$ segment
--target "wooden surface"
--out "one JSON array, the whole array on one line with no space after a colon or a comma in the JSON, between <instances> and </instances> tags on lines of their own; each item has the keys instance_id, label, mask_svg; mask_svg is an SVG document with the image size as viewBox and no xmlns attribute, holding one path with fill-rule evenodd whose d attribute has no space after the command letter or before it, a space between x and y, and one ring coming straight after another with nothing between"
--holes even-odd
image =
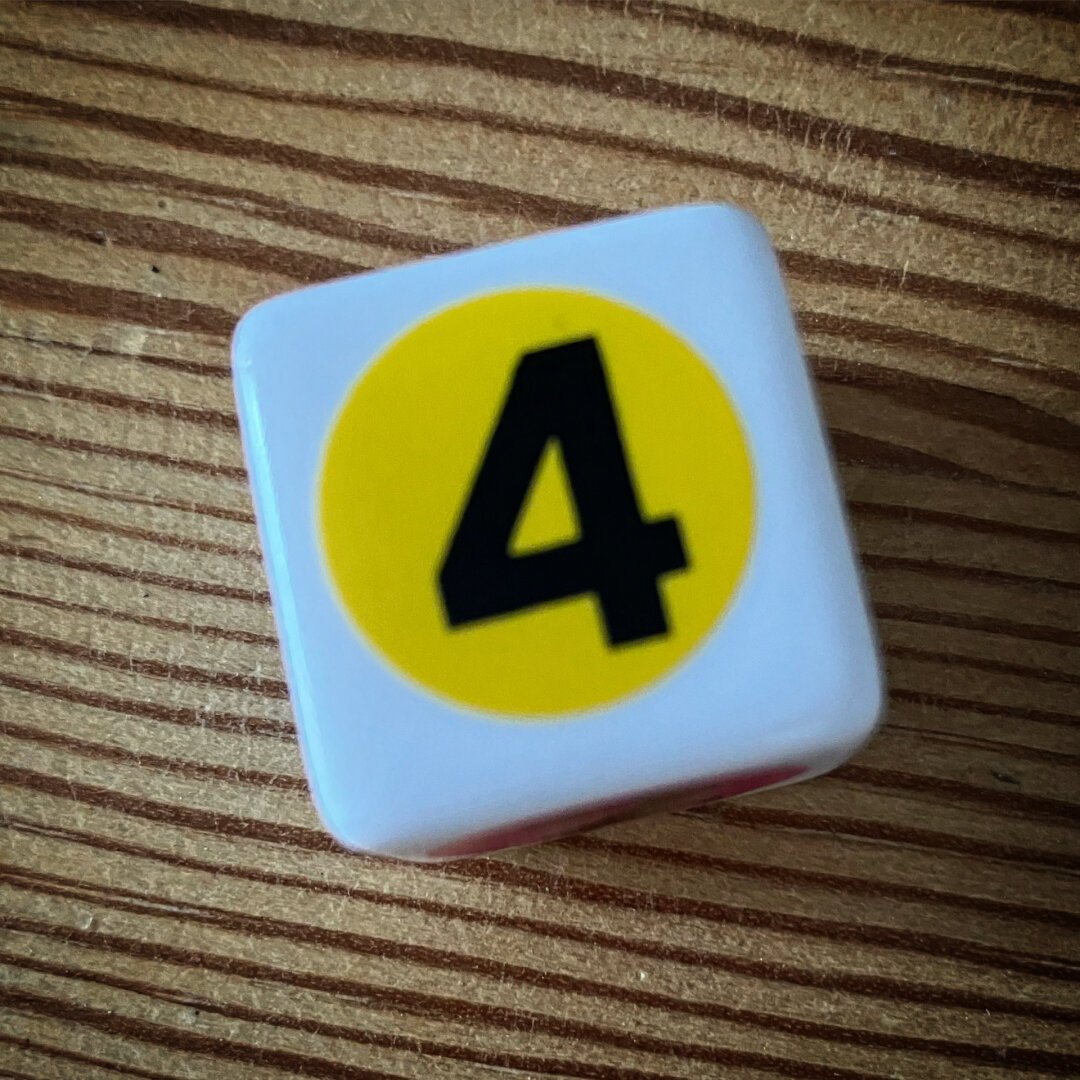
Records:
<instances>
[{"instance_id":1,"label":"wooden surface","mask_svg":"<svg viewBox=\"0 0 1080 1080\"><path fill-rule=\"evenodd\" d=\"M1061 4L743 2L555 2L301 3L255 0L246 5L0 5L0 402L2 941L0 1077L487 1077L511 1074L591 1077L979 1078L1080 1075L1076 712L1080 709L1078 250L1078 6ZM235 426L226 344L236 317L253 302L298 284L628 209L698 199L735 200L762 216L781 251L843 473L891 668L889 725L855 761L828 778L697 812L663 816L488 860L428 869L345 855L327 842L307 801L279 665Z\"/></svg>"}]
</instances>

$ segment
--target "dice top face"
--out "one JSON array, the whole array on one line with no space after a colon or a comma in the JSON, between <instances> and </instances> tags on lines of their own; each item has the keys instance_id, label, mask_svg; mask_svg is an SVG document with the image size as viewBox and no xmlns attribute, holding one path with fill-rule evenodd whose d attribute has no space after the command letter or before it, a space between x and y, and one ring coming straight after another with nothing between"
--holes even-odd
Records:
<instances>
[{"instance_id":1,"label":"dice top face","mask_svg":"<svg viewBox=\"0 0 1080 1080\"><path fill-rule=\"evenodd\" d=\"M416 858L471 853L627 812L636 803L743 790L832 768L871 733L881 707L881 672L830 459L774 257L754 219L728 207L686 207L609 221L322 285L267 301L244 317L233 341L241 422L284 659L313 796L330 830L349 847Z\"/></svg>"},{"instance_id":2,"label":"dice top face","mask_svg":"<svg viewBox=\"0 0 1080 1080\"><path fill-rule=\"evenodd\" d=\"M357 379L331 429L321 469L318 511L325 565L342 605L359 630L390 665L435 695L504 720L548 721L624 699L670 671L705 637L731 599L748 561L753 523L752 470L747 442L729 397L710 366L681 339L640 311L584 291L535 287L488 293L441 310L404 331Z\"/></svg>"}]
</instances>

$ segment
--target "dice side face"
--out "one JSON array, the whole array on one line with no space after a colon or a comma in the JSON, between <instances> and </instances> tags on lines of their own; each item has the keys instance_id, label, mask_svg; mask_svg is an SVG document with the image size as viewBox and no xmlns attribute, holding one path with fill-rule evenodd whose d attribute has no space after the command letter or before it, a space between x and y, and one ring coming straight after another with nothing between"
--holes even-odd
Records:
<instances>
[{"instance_id":1,"label":"dice side face","mask_svg":"<svg viewBox=\"0 0 1080 1080\"><path fill-rule=\"evenodd\" d=\"M760 225L733 208L698 205L618 219L321 285L266 302L245 315L234 337L234 369L241 424L282 651L312 796L328 829L349 848L414 859L453 858L546 838L652 809L683 806L811 776L836 766L871 736L884 706L881 667L833 464L775 258Z\"/></svg>"}]
</instances>

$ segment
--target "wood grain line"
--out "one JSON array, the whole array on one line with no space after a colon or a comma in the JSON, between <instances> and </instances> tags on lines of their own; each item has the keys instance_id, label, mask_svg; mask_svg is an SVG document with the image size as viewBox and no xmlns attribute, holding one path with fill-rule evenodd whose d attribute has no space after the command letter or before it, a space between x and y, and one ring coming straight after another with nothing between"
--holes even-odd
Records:
<instances>
[{"instance_id":1,"label":"wood grain line","mask_svg":"<svg viewBox=\"0 0 1080 1080\"><path fill-rule=\"evenodd\" d=\"M190 708L168 705L152 701L123 698L91 689L84 689L52 683L9 672L0 672L0 684L35 695L121 714L186 727L201 728L232 733L280 738L292 738L292 725L258 716L223 712L206 708Z\"/></svg>"},{"instance_id":2,"label":"wood grain line","mask_svg":"<svg viewBox=\"0 0 1080 1080\"><path fill-rule=\"evenodd\" d=\"M374 58L450 67L468 67L512 79L518 78L599 93L625 101L639 101L709 117L732 116L753 129L801 143L842 142L846 152L873 160L883 158L941 175L1035 197L1070 198L1080 197L1080 174L1074 170L987 153L891 131L885 131L717 90L563 58L513 51L424 35L393 33L290 19L255 12L162 0L149 6L124 0L75 0L78 6L95 10L115 19L129 19L188 30Z\"/></svg>"},{"instance_id":3,"label":"wood grain line","mask_svg":"<svg viewBox=\"0 0 1080 1080\"><path fill-rule=\"evenodd\" d=\"M37 651L41 651L133 674L200 685L225 687L247 691L276 700L287 699L287 690L283 679L207 669L190 665L173 664L151 658L128 656L97 647L91 647L53 637L28 632L10 627L0 627L0 644Z\"/></svg>"},{"instance_id":4,"label":"wood grain line","mask_svg":"<svg viewBox=\"0 0 1080 1080\"><path fill-rule=\"evenodd\" d=\"M152 628L202 636L213 639L228 640L270 648L276 648L278 643L276 636L237 628L202 624L150 615L138 612L127 612L96 605L85 604L70 600L27 593L0 587L0 596L45 607L58 611L90 615Z\"/></svg>"},{"instance_id":5,"label":"wood grain line","mask_svg":"<svg viewBox=\"0 0 1080 1080\"><path fill-rule=\"evenodd\" d=\"M354 261L309 253L149 216L98 209L59 200L36 197L7 190L0 218L92 243L109 242L121 246L217 260L261 272L285 274L307 283L364 272L371 267ZM895 290L919 297L952 302L969 307L1004 311L1072 326L1080 326L1080 309L1031 294L915 271L862 264L778 246L785 273L798 280L879 290ZM613 208L575 203L571 212L598 219L616 212ZM413 250L438 246L438 241L419 236L412 238ZM526 199L529 194L515 189L509 194Z\"/></svg>"},{"instance_id":6,"label":"wood grain line","mask_svg":"<svg viewBox=\"0 0 1080 1080\"><path fill-rule=\"evenodd\" d=\"M141 414L185 421L224 431L236 432L237 426L235 413L220 410L181 405L174 402L148 399L79 385L12 375L4 373L0 377L0 385L16 391L107 407ZM106 296L116 291L95 286L72 285L72 289L98 291ZM41 275L26 275L32 279Z\"/></svg>"},{"instance_id":7,"label":"wood grain line","mask_svg":"<svg viewBox=\"0 0 1080 1080\"><path fill-rule=\"evenodd\" d=\"M1080 870L1080 858L1048 851L1035 851L1010 845L905 825L802 811L727 802L714 808L684 811L690 814L751 826L771 825L783 829L818 831L836 835L846 835L894 843L916 850L922 848L947 851L1003 861L1044 865L1071 871Z\"/></svg>"},{"instance_id":8,"label":"wood grain line","mask_svg":"<svg viewBox=\"0 0 1080 1080\"><path fill-rule=\"evenodd\" d=\"M119 1075L136 1077L142 1080L183 1080L174 1074L151 1071L82 1053L69 1049L6 1034L0 1030L0 1043L54 1058L58 1060L73 1062ZM0 1075L9 1076L24 1075L3 1071Z\"/></svg>"},{"instance_id":9,"label":"wood grain line","mask_svg":"<svg viewBox=\"0 0 1080 1080\"><path fill-rule=\"evenodd\" d=\"M918 608L903 604L878 602L873 606L879 618L908 622L947 626L1005 636L1045 642L1072 647L1080 643L1080 633L1051 626L1017 622L996 617L953 611L939 611Z\"/></svg>"},{"instance_id":10,"label":"wood grain line","mask_svg":"<svg viewBox=\"0 0 1080 1080\"><path fill-rule=\"evenodd\" d=\"M121 1015L113 1012L16 989L0 987L0 1002L15 1011L35 1014L89 1027L94 1030L182 1052L195 1052L226 1061L280 1069L290 1075L313 1077L319 1080L403 1080L399 1075L363 1068L310 1055L249 1045L239 1041L203 1035L197 1032ZM95 973L84 973L73 967L17 958L18 965L70 978L79 976L92 980ZM128 989L138 993L140 984L129 980ZM0 953L9 964L17 959Z\"/></svg>"},{"instance_id":11,"label":"wood grain line","mask_svg":"<svg viewBox=\"0 0 1080 1080\"><path fill-rule=\"evenodd\" d=\"M676 945L669 941L619 935L597 928L581 928L567 921L546 921L519 914L501 914L460 904L448 904L421 896L402 896L304 875L263 871L253 867L219 863L54 824L44 825L18 817L8 817L11 827L27 833L52 836L96 850L119 853L174 867L286 887L316 894L359 898L376 905L415 910L468 923L500 927L583 944L594 940L605 948L649 958L719 969L729 973L817 989L959 1009L988 1010L1005 1014L1065 1022L1080 1021L1080 1010L1052 1003L1003 997L960 988L834 969L809 968Z\"/></svg>"},{"instance_id":12,"label":"wood grain line","mask_svg":"<svg viewBox=\"0 0 1080 1080\"><path fill-rule=\"evenodd\" d=\"M197 780L222 781L278 790L307 793L307 785L303 779L283 774L169 757L142 750L129 750L122 747L88 740L0 719L0 733L14 739L68 751L77 756L154 770L186 777Z\"/></svg>"},{"instance_id":13,"label":"wood grain line","mask_svg":"<svg viewBox=\"0 0 1080 1080\"><path fill-rule=\"evenodd\" d=\"M1080 253L1080 240L1015 227L875 194L776 168L763 163L598 129L552 123L463 106L434 102L417 103L356 97L340 98L259 88L244 84L177 73L158 67L115 60L93 54L46 48L32 42L0 35L0 46L76 63L246 95L264 101L310 105L343 111L413 118L423 117L508 133L554 139L593 149L606 149L677 165L705 167L787 187L832 200L952 229L962 234L992 237L1025 244L1049 252ZM432 238L432 247L424 247L414 234L301 205L249 189L205 182L158 170L77 159L18 148L1 147L0 161L79 178L121 183L149 183L181 194L223 199L245 213L288 222L331 237L359 240L420 255L446 252L455 248ZM66 102L53 99L41 101L44 107L61 113ZM91 122L85 110L77 115L82 122ZM100 110L97 116L122 115ZM27 100L19 90L17 100Z\"/></svg>"},{"instance_id":14,"label":"wood grain line","mask_svg":"<svg viewBox=\"0 0 1080 1080\"><path fill-rule=\"evenodd\" d=\"M1033 1068L1069 1076L1080 1064L1080 1057L1018 1047L995 1047L845 1027L695 1001L505 963L479 964L479 970L493 978L507 979L573 995L608 997L635 1006L677 1012L824 1041L872 1046L884 1049L938 1054L964 1061L1014 1068ZM450 1009L450 1018L507 1026L514 1030L537 1030L559 1037L610 1043L612 1033L578 1021L555 1021L524 1010L504 1010L476 1004L463 1008L462 1003L362 981L289 970L247 960L175 948L155 942L143 942L97 931L89 932L36 920L0 917L0 923L17 932L48 936L64 933L79 944L124 954L323 991L339 997L355 997L368 1007L399 1008L403 997L409 997L407 1008L431 1016L445 1015ZM279 933L295 941L297 933L332 948L346 944L336 932L265 918L252 919L221 909L202 906L171 917L203 921L242 933L272 936ZM662 1041L645 1035L640 1048L695 1060L773 1069L782 1075L805 1076L791 1060L771 1055L766 1058L716 1057L731 1052L719 1047ZM128 903L115 890L95 900L115 909L161 916L162 909L139 903ZM396 943L352 934L347 941L350 951L385 955ZM443 965L478 970L475 957L441 956ZM34 881L26 886L42 892L56 891L47 883ZM415 957L417 963L439 963L433 956ZM5 872L4 880L18 888L22 882ZM395 948L411 955L413 948L398 943ZM25 958L18 957L13 964L21 967ZM90 978L109 978L96 971ZM235 1015L231 1005L225 1015Z\"/></svg>"},{"instance_id":15,"label":"wood grain line","mask_svg":"<svg viewBox=\"0 0 1080 1080\"><path fill-rule=\"evenodd\" d=\"M249 511L240 510L194 501L183 501L160 496L146 497L110 488L99 488L92 485L59 480L55 478L26 470L0 467L0 475L28 483L38 487L73 493L109 503L118 503L155 509L172 509L197 517L206 517L241 523L250 526L255 524L254 514ZM223 553L234 553L241 555L249 549L223 545L217 550Z\"/></svg>"},{"instance_id":16,"label":"wood grain line","mask_svg":"<svg viewBox=\"0 0 1080 1080\"><path fill-rule=\"evenodd\" d=\"M495 882L540 893L550 893L595 906L693 917L708 922L728 923L876 947L941 956L1062 981L1080 981L1080 967L1058 957L991 946L944 935L876 925L861 925L664 894L647 894L636 890L494 861L453 863L439 869L447 876ZM224 834L319 852L341 850L330 838L320 831L297 825L266 821L131 796L105 787L50 776L28 769L0 763L0 781L122 812L132 816L215 834Z\"/></svg>"},{"instance_id":17,"label":"wood grain line","mask_svg":"<svg viewBox=\"0 0 1080 1080\"><path fill-rule=\"evenodd\" d=\"M731 16L724 13L663 0L558 0L564 4L577 8L609 11L660 26L671 23L768 46L779 46L799 52L812 61L821 61L858 72L869 71L883 76L905 78L928 76L951 86L955 83L1014 102L1018 93L1038 104L1080 103L1080 85L1062 80L1048 79L984 65L958 64L922 59L907 53L886 52L850 44L845 41L817 36ZM1019 9L1031 4L1016 4Z\"/></svg>"},{"instance_id":18,"label":"wood grain line","mask_svg":"<svg viewBox=\"0 0 1080 1080\"><path fill-rule=\"evenodd\" d=\"M64 510L29 504L13 499L0 498L0 510L5 510L31 517L132 539L151 542L163 546L188 551L199 551L245 560L259 560L259 553L251 548L237 546L186 535L180 536L136 526L120 524L114 520L108 521Z\"/></svg>"},{"instance_id":19,"label":"wood grain line","mask_svg":"<svg viewBox=\"0 0 1080 1080\"><path fill-rule=\"evenodd\" d=\"M0 333L0 340L19 341L37 347L77 354L80 358L95 357L137 362L193 375L215 378L228 378L230 373L227 366L213 363L206 363L143 352L123 352L98 346L60 341L51 338L31 337L9 333ZM0 148L0 158L4 149Z\"/></svg>"},{"instance_id":20,"label":"wood grain line","mask_svg":"<svg viewBox=\"0 0 1080 1080\"><path fill-rule=\"evenodd\" d=\"M269 604L269 594L264 590L256 590L191 579L152 571L120 566L107 562L65 555L22 544L9 544L0 542L0 554L50 565L97 573L110 577L121 578L205 596L211 596L256 604L264 606Z\"/></svg>"},{"instance_id":21,"label":"wood grain line","mask_svg":"<svg viewBox=\"0 0 1080 1080\"><path fill-rule=\"evenodd\" d=\"M362 272L370 268L359 263L238 237L229 236L217 231L144 215L98 209L50 199L37 198L7 190L4 195L0 218L67 237L95 243L106 242L122 247L210 259L262 272L284 274L308 283Z\"/></svg>"},{"instance_id":22,"label":"wood grain line","mask_svg":"<svg viewBox=\"0 0 1080 1080\"><path fill-rule=\"evenodd\" d=\"M192 459L177 455L93 441L62 434L4 424L0 424L0 436L17 439L82 454L91 454L121 459L125 461L145 463L217 478L243 482L248 479L245 467Z\"/></svg>"},{"instance_id":23,"label":"wood grain line","mask_svg":"<svg viewBox=\"0 0 1080 1080\"><path fill-rule=\"evenodd\" d=\"M987 8L997 11L1005 11L1030 17L1041 18L1049 18L1074 23L1080 20L1080 14L1072 0L955 0L960 5L979 8ZM954 0L939 0L942 2L954 2Z\"/></svg>"},{"instance_id":24,"label":"wood grain line","mask_svg":"<svg viewBox=\"0 0 1080 1080\"><path fill-rule=\"evenodd\" d=\"M1080 674L1051 668L953 652L937 651L893 643L886 643L883 648L885 655L938 662L990 672L1070 685L1080 685Z\"/></svg>"},{"instance_id":25,"label":"wood grain line","mask_svg":"<svg viewBox=\"0 0 1080 1080\"><path fill-rule=\"evenodd\" d=\"M232 332L236 319L224 310L192 301L158 297L135 291L83 283L32 272L0 269L0 295L10 302L30 308L82 315L91 315L178 331L193 331L223 336Z\"/></svg>"}]
</instances>

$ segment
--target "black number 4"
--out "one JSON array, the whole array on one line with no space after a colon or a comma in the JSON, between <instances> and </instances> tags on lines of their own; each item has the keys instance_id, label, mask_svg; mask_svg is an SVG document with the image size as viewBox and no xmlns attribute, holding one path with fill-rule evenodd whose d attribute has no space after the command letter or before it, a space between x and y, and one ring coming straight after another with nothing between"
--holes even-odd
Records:
<instances>
[{"instance_id":1,"label":"black number 4","mask_svg":"<svg viewBox=\"0 0 1080 1080\"><path fill-rule=\"evenodd\" d=\"M677 521L671 517L646 522L642 517L596 340L587 338L524 354L518 367L438 575L448 624L454 628L592 592L598 597L608 645L621 646L668 633L669 627L657 580L663 574L684 569L689 565ZM579 523L579 537L557 547L516 555L510 554L511 537L549 440L559 440Z\"/></svg>"}]
</instances>

